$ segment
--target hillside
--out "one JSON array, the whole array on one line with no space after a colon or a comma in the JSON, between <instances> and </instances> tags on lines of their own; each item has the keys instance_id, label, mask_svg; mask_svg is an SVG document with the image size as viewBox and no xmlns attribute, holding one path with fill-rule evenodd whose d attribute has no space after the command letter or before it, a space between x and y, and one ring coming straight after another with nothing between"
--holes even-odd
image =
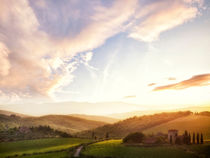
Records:
<instances>
[{"instance_id":1,"label":"hillside","mask_svg":"<svg viewBox=\"0 0 210 158\"><path fill-rule=\"evenodd\" d=\"M63 132L56 130L53 129L48 126L39 126L37 127L18 127L11 128L7 130L1 130L0 133L0 142L13 141L23 140L32 139L50 138L61 137L72 137L71 135L64 132Z\"/></svg>"},{"instance_id":2,"label":"hillside","mask_svg":"<svg viewBox=\"0 0 210 158\"><path fill-rule=\"evenodd\" d=\"M69 133L73 133L77 132L94 128L101 126L106 124L107 123L96 121L88 120L71 116L65 115L49 115L38 117L26 117L22 118L18 116L13 116L15 115L9 116L0 114L0 129L4 129L22 126L26 126L27 127L43 125L44 126L46 125L58 130L63 131Z\"/></svg>"},{"instance_id":3,"label":"hillside","mask_svg":"<svg viewBox=\"0 0 210 158\"><path fill-rule=\"evenodd\" d=\"M173 112L184 111L199 112L206 111L210 111L210 107L209 105L207 106L200 106L190 107L175 109L169 109L165 110L167 109L151 110L138 111L134 111L123 113L114 113L107 116L118 119L125 119L136 116L151 115L156 113L160 113L164 111L165 112Z\"/></svg>"},{"instance_id":4,"label":"hillside","mask_svg":"<svg viewBox=\"0 0 210 158\"><path fill-rule=\"evenodd\" d=\"M4 110L0 110L0 114L7 115L7 116L14 115L22 117L29 117L29 115L22 114L9 111Z\"/></svg>"},{"instance_id":5,"label":"hillside","mask_svg":"<svg viewBox=\"0 0 210 158\"><path fill-rule=\"evenodd\" d=\"M71 114L68 116L71 116L76 117L84 119L97 121L109 123L114 123L119 121L119 119L109 117L105 116L92 115L78 114Z\"/></svg>"},{"instance_id":6,"label":"hillside","mask_svg":"<svg viewBox=\"0 0 210 158\"><path fill-rule=\"evenodd\" d=\"M153 133L160 132L167 133L168 129L177 129L179 130L179 134L181 134L186 130L192 133L193 132L202 132L204 136L204 139L210 139L210 116L196 115L193 114L188 116L176 119L162 124L145 130L142 132L147 133Z\"/></svg>"},{"instance_id":7,"label":"hillside","mask_svg":"<svg viewBox=\"0 0 210 158\"><path fill-rule=\"evenodd\" d=\"M191 112L187 111L185 112L176 112L166 113L162 113L151 115L147 115L139 117L135 117L131 118L112 124L105 125L101 127L99 127L93 130L89 130L78 133L78 136L85 137L91 137L93 132L94 132L94 135L99 138L104 138L105 134L108 133L109 133L109 137L116 138L121 138L132 132L142 131L158 125L166 123L173 120L191 115Z\"/></svg>"}]
</instances>

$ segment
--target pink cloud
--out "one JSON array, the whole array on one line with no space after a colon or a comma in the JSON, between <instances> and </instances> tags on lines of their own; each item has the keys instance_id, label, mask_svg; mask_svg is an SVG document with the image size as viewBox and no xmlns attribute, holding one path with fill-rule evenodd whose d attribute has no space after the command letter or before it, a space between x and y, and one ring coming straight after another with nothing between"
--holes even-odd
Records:
<instances>
[{"instance_id":1,"label":"pink cloud","mask_svg":"<svg viewBox=\"0 0 210 158\"><path fill-rule=\"evenodd\" d=\"M197 87L206 86L210 85L210 74L200 74L202 75L197 75L192 77L192 78L186 80L173 84L166 85L157 87L152 90L154 91L171 90L180 90L192 87Z\"/></svg>"},{"instance_id":2,"label":"pink cloud","mask_svg":"<svg viewBox=\"0 0 210 158\"><path fill-rule=\"evenodd\" d=\"M163 32L173 28L186 22L196 17L199 13L198 8L192 4L195 4L193 3L199 4L199 8L202 4L202 1L195 1L187 0L189 1L179 0L171 1L165 0L161 0L163 1L158 1L150 4L144 8L137 14L136 18L144 18L141 22L132 28L130 29L132 30L129 36L138 40L149 42L156 40L157 40L161 32Z\"/></svg>"}]
</instances>

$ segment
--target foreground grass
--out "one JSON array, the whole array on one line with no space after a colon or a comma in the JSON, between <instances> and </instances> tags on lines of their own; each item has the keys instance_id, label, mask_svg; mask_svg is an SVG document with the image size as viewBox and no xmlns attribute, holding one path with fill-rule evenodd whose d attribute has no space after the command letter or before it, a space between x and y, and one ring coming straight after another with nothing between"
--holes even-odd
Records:
<instances>
[{"instance_id":1,"label":"foreground grass","mask_svg":"<svg viewBox=\"0 0 210 158\"><path fill-rule=\"evenodd\" d=\"M199 155L201 156L201 155L206 155L207 158L207 156L210 157L210 143L205 143L207 144L197 145L193 145L187 146L188 150L195 152ZM206 156L203 156L204 157Z\"/></svg>"},{"instance_id":2,"label":"foreground grass","mask_svg":"<svg viewBox=\"0 0 210 158\"><path fill-rule=\"evenodd\" d=\"M68 158L70 155L68 151L62 151L60 152L46 153L36 155L32 155L20 156L17 158Z\"/></svg>"},{"instance_id":3,"label":"foreground grass","mask_svg":"<svg viewBox=\"0 0 210 158\"><path fill-rule=\"evenodd\" d=\"M0 158L3 158L7 156L18 155L29 154L44 153L44 152L64 150L78 145L83 143L87 143L91 141L86 139L72 138L50 138L48 139L44 139L28 140L12 142L6 142L0 143ZM49 155L52 154L51 156L56 153L49 153ZM38 158L38 155L34 155L33 157L37 156ZM64 153L60 153L60 154L64 154L65 152ZM45 157L48 155L44 156Z\"/></svg>"},{"instance_id":4,"label":"foreground grass","mask_svg":"<svg viewBox=\"0 0 210 158\"><path fill-rule=\"evenodd\" d=\"M137 147L127 146L123 145L121 140L108 140L110 141L105 141L97 143L87 146L85 150L81 153L85 156L104 157L124 158L170 158L195 158L196 156L195 154L188 152L187 152L182 149L178 147L173 146L169 146L149 147Z\"/></svg>"}]
</instances>

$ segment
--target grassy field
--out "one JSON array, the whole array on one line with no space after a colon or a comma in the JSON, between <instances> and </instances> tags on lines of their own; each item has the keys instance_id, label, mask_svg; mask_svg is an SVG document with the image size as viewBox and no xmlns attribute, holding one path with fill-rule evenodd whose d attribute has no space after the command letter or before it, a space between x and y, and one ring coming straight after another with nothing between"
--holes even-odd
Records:
<instances>
[{"instance_id":1,"label":"grassy field","mask_svg":"<svg viewBox=\"0 0 210 158\"><path fill-rule=\"evenodd\" d=\"M68 151L63 151L59 152L47 153L42 154L34 155L18 156L18 158L66 158L70 157L70 155Z\"/></svg>"},{"instance_id":2,"label":"grassy field","mask_svg":"<svg viewBox=\"0 0 210 158\"><path fill-rule=\"evenodd\" d=\"M123 158L130 158L128 157L137 158L170 158L195 158L196 156L197 155L193 152L189 151L188 147L184 146L185 148L182 148L182 146L169 146L149 147L139 147L127 146L123 145L121 140L108 140L110 141L105 141L97 143L90 145L84 150L82 154L85 156L104 157ZM204 150L207 152L210 146L199 145L198 145L196 146L192 146L192 149L195 150L194 148L199 148L197 149L201 151ZM206 147L205 150L202 146ZM199 147L200 146L200 150Z\"/></svg>"},{"instance_id":3,"label":"grassy field","mask_svg":"<svg viewBox=\"0 0 210 158\"><path fill-rule=\"evenodd\" d=\"M192 133L193 132L202 132L205 140L210 139L210 117L208 116L192 115L190 115L188 116L176 119L160 125L153 127L143 131L143 133L148 134L160 132L167 133L168 131L168 129L178 129L180 135L184 133L184 130L187 130Z\"/></svg>"},{"instance_id":4,"label":"grassy field","mask_svg":"<svg viewBox=\"0 0 210 158\"><path fill-rule=\"evenodd\" d=\"M49 139L44 139L28 140L12 142L6 142L0 143L0 158L1 158L12 155L17 155L30 154L46 152L51 151L57 151L67 149L78 145L82 143L87 143L91 141L92 140L73 138L51 138ZM53 157L51 156L56 154L57 153L50 153L43 157L47 157L47 155L51 155L48 157ZM57 154L66 154L61 152ZM39 157L39 155L35 155L38 157Z\"/></svg>"}]
</instances>

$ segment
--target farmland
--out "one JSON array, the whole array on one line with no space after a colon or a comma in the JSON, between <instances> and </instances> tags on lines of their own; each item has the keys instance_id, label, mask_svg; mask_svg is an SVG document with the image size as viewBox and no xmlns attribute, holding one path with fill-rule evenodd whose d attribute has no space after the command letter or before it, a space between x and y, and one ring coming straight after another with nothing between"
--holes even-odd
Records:
<instances>
[{"instance_id":1,"label":"farmland","mask_svg":"<svg viewBox=\"0 0 210 158\"><path fill-rule=\"evenodd\" d=\"M49 139L44 139L28 140L12 142L6 142L0 143L0 157L2 158L8 156L18 155L19 156L29 154L34 154L43 153L47 152L60 151L71 148L83 143L87 143L91 141L86 139L70 138L51 138ZM60 154L65 155L65 152L61 152L57 154ZM51 153L49 153L49 157L52 157ZM54 155L57 153L52 153ZM37 154L36 157L38 157Z\"/></svg>"},{"instance_id":2,"label":"farmland","mask_svg":"<svg viewBox=\"0 0 210 158\"><path fill-rule=\"evenodd\" d=\"M105 141L97 143L90 145L84 150L82 154L85 156L102 157L126 158L130 157L135 158L155 158L169 158L167 157L174 158L178 158L176 157L183 158L194 158L199 155L196 154L203 154L209 155L208 151L210 147L208 143L208 145L194 145L187 147L189 146L159 146L149 147L131 146L127 146L123 145L121 140L108 140L110 141ZM200 151L200 153L197 153L197 151Z\"/></svg>"}]
</instances>

